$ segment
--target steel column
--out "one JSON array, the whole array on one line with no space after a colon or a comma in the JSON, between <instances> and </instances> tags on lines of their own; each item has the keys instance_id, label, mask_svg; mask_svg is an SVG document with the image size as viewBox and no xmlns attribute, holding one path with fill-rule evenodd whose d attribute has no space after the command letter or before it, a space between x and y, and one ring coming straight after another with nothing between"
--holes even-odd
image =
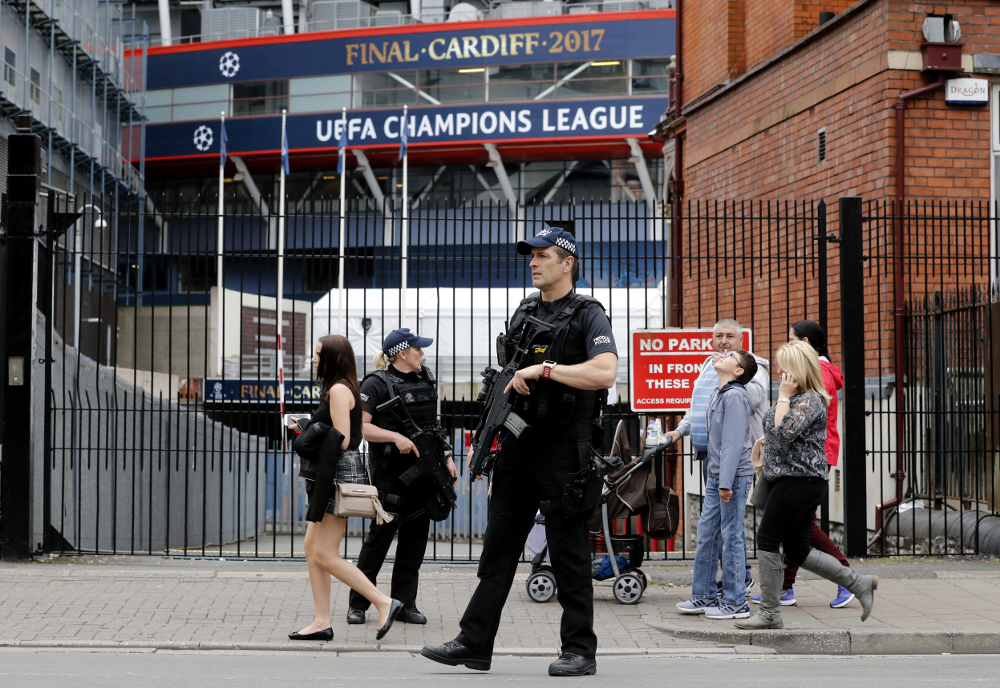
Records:
<instances>
[{"instance_id":1,"label":"steel column","mask_svg":"<svg viewBox=\"0 0 1000 688\"><path fill-rule=\"evenodd\" d=\"M31 132L31 116L20 115L17 132L8 138L8 206L6 292L4 304L5 340L5 359L2 364L5 402L3 418L4 432L3 459L0 463L0 555L4 559L27 559L33 550L31 539L31 471L33 427L31 381L35 311L35 230L41 178L41 138Z\"/></svg>"},{"instance_id":2,"label":"steel column","mask_svg":"<svg viewBox=\"0 0 1000 688\"><path fill-rule=\"evenodd\" d=\"M865 373L864 265L862 200L858 197L840 198L839 216L841 245L841 323L843 354L843 370L845 379L843 416L844 422L843 468L844 472L844 514L846 554L852 558L866 556L868 535L867 531Z\"/></svg>"}]
</instances>

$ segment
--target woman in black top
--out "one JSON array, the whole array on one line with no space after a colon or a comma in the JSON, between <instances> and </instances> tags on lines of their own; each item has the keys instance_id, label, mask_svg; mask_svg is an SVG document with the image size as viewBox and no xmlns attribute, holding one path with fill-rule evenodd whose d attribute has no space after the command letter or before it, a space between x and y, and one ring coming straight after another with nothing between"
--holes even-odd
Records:
<instances>
[{"instance_id":1,"label":"woman in black top","mask_svg":"<svg viewBox=\"0 0 1000 688\"><path fill-rule=\"evenodd\" d=\"M348 519L333 516L334 502L331 498L321 523L308 522L304 545L315 609L314 620L309 626L288 636L294 640L329 640L333 638L330 616L331 575L360 593L375 606L379 614L381 638L404 605L382 593L352 562L341 557L339 551ZM313 362L318 378L322 383L321 405L312 416L312 421L327 423L344 435L336 482L350 483L367 482L363 475L356 475L360 462L356 454L363 438L361 429L362 411L354 353L349 341L339 334L321 337L316 346ZM307 484L307 493L311 495L313 486L310 480Z\"/></svg>"}]
</instances>

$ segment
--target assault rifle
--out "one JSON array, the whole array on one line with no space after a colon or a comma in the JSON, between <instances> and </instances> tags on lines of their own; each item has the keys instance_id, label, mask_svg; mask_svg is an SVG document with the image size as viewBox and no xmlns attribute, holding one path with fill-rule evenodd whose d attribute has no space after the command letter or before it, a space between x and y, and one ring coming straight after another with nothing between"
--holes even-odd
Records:
<instances>
[{"instance_id":1,"label":"assault rifle","mask_svg":"<svg viewBox=\"0 0 1000 688\"><path fill-rule=\"evenodd\" d=\"M407 486L423 475L430 475L434 488L433 498L439 508L431 511L450 513L458 499L453 485L456 479L449 472L445 455L445 449L448 445L446 431L438 425L428 429L421 429L415 422L399 396L397 395L377 407L377 412L394 418L399 427L403 428L403 434L413 442L419 455L412 466L400 476L400 480Z\"/></svg>"},{"instance_id":2,"label":"assault rifle","mask_svg":"<svg viewBox=\"0 0 1000 688\"><path fill-rule=\"evenodd\" d=\"M519 340L515 345L513 354L500 371L488 367L482 372L484 384L478 400L485 404L474 435L471 474L472 479L492 471L499 451L493 447L499 431L508 430L518 439L531 426L514 411L520 396L512 387L505 395L504 391L516 373L530 357L532 344L537 334L554 329L551 325L530 315L526 321Z\"/></svg>"}]
</instances>

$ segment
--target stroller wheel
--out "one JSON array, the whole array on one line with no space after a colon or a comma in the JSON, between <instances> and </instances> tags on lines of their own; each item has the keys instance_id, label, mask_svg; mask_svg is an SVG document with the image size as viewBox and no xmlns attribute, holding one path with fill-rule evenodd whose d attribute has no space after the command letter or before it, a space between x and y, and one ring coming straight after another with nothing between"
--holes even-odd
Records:
<instances>
[{"instance_id":1,"label":"stroller wheel","mask_svg":"<svg viewBox=\"0 0 1000 688\"><path fill-rule=\"evenodd\" d=\"M526 584L526 589L529 596L534 602L543 603L550 601L555 596L556 590L556 583L554 575L547 567L543 567L528 577Z\"/></svg>"},{"instance_id":2,"label":"stroller wheel","mask_svg":"<svg viewBox=\"0 0 1000 688\"><path fill-rule=\"evenodd\" d=\"M648 587L648 580L646 574L640 570L636 569L635 573L639 578L642 585L643 591Z\"/></svg>"},{"instance_id":3,"label":"stroller wheel","mask_svg":"<svg viewBox=\"0 0 1000 688\"><path fill-rule=\"evenodd\" d=\"M614 597L621 603L628 605L635 604L639 602L642 596L644 589L641 578L635 573L625 573L620 576L614 581L613 590Z\"/></svg>"}]
</instances>

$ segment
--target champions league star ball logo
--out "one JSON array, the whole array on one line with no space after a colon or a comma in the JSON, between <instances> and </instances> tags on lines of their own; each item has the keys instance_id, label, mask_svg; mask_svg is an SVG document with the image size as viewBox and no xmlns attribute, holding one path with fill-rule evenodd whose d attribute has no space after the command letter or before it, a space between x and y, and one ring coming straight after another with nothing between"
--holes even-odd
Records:
<instances>
[{"instance_id":1,"label":"champions league star ball logo","mask_svg":"<svg viewBox=\"0 0 1000 688\"><path fill-rule=\"evenodd\" d=\"M203 152L208 151L214 141L212 129L202 124L195 132L193 141L195 146L198 150Z\"/></svg>"},{"instance_id":2,"label":"champions league star ball logo","mask_svg":"<svg viewBox=\"0 0 1000 688\"><path fill-rule=\"evenodd\" d=\"M227 78L231 78L236 75L240 68L240 63L238 55L230 51L228 51L220 57L219 68L222 75Z\"/></svg>"}]
</instances>

